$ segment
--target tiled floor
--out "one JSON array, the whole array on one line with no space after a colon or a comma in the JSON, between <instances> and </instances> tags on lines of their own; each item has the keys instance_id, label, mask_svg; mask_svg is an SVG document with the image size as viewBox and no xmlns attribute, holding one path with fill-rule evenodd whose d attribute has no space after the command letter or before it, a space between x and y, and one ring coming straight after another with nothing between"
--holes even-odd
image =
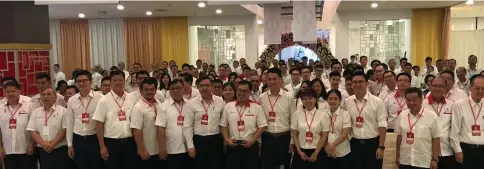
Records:
<instances>
[{"instance_id":1,"label":"tiled floor","mask_svg":"<svg viewBox=\"0 0 484 169\"><path fill-rule=\"evenodd\" d=\"M386 146L384 160L383 165L383 169L398 169L395 164L394 161L395 161L396 145L396 135L392 133L389 133L386 135L385 148Z\"/></svg>"}]
</instances>

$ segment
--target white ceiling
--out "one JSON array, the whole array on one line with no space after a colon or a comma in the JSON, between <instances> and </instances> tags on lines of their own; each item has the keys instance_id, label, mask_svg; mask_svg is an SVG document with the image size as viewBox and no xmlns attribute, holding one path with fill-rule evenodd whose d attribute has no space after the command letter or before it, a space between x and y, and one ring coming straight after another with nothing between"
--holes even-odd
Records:
<instances>
[{"instance_id":1,"label":"white ceiling","mask_svg":"<svg viewBox=\"0 0 484 169\"><path fill-rule=\"evenodd\" d=\"M221 15L240 15L251 14L251 12L239 5L211 5L207 4L205 8L198 8L198 2L192 1L142 1L138 2L134 1L122 1L121 3L124 7L124 11L117 10L117 3L91 4L49 4L49 15L51 19L57 19L78 18L78 14L82 12L87 16L84 18L112 18L135 17L146 17L145 12L149 10L154 14L148 17L167 16L207 16L220 15L215 13L216 8L224 11ZM101 14L100 11L106 11L105 15ZM157 10L167 10L165 11L155 11Z\"/></svg>"},{"instance_id":2,"label":"white ceiling","mask_svg":"<svg viewBox=\"0 0 484 169\"><path fill-rule=\"evenodd\" d=\"M375 9L371 8L371 4L375 1L367 1L363 0L365 1L341 1L337 10L340 11L348 11L350 10L354 11L363 10L383 10L400 9L404 9L427 8L435 8L452 6L460 3L464 1L400 1L392 0L380 1L376 1L378 3L378 8Z\"/></svg>"},{"instance_id":3,"label":"white ceiling","mask_svg":"<svg viewBox=\"0 0 484 169\"><path fill-rule=\"evenodd\" d=\"M484 2L480 1L476 1L473 5L467 5L464 3L457 5L451 8L451 16L454 17L458 18L459 17L484 17Z\"/></svg>"}]
</instances>

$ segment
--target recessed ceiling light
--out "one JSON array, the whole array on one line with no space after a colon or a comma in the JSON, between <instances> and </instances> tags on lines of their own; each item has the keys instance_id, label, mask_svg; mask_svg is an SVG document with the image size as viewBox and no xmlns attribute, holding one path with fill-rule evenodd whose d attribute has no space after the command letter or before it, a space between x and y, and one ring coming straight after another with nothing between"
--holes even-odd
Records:
<instances>
[{"instance_id":1,"label":"recessed ceiling light","mask_svg":"<svg viewBox=\"0 0 484 169\"><path fill-rule=\"evenodd\" d=\"M118 10L124 10L124 6L120 4L118 4L117 7Z\"/></svg>"},{"instance_id":2,"label":"recessed ceiling light","mask_svg":"<svg viewBox=\"0 0 484 169\"><path fill-rule=\"evenodd\" d=\"M198 7L203 8L207 5L203 2L199 2L198 5Z\"/></svg>"},{"instance_id":3,"label":"recessed ceiling light","mask_svg":"<svg viewBox=\"0 0 484 169\"><path fill-rule=\"evenodd\" d=\"M257 24L262 24L264 22L261 20L257 20Z\"/></svg>"},{"instance_id":4,"label":"recessed ceiling light","mask_svg":"<svg viewBox=\"0 0 484 169\"><path fill-rule=\"evenodd\" d=\"M475 3L474 2L473 0L467 0L466 3L467 5L471 5Z\"/></svg>"},{"instance_id":5,"label":"recessed ceiling light","mask_svg":"<svg viewBox=\"0 0 484 169\"><path fill-rule=\"evenodd\" d=\"M372 9L373 8L377 8L378 7L378 3L375 2L371 4Z\"/></svg>"},{"instance_id":6,"label":"recessed ceiling light","mask_svg":"<svg viewBox=\"0 0 484 169\"><path fill-rule=\"evenodd\" d=\"M85 16L85 14L83 13L79 13L78 16L80 18L84 18Z\"/></svg>"},{"instance_id":7,"label":"recessed ceiling light","mask_svg":"<svg viewBox=\"0 0 484 169\"><path fill-rule=\"evenodd\" d=\"M221 9L217 9L216 12L217 14L221 14L223 11Z\"/></svg>"},{"instance_id":8,"label":"recessed ceiling light","mask_svg":"<svg viewBox=\"0 0 484 169\"><path fill-rule=\"evenodd\" d=\"M152 12L150 11L146 11L146 15L149 16L153 15L152 14Z\"/></svg>"}]
</instances>

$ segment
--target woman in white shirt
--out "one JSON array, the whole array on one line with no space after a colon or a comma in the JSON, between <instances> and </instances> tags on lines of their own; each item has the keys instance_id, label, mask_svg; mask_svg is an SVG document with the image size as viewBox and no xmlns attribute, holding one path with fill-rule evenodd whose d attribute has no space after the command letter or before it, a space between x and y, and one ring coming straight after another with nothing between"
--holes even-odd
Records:
<instances>
[{"instance_id":1,"label":"woman in white shirt","mask_svg":"<svg viewBox=\"0 0 484 169\"><path fill-rule=\"evenodd\" d=\"M296 147L296 152L293 157L291 169L317 169L322 168L325 166L327 159L323 153L320 153L327 140L329 128L329 119L328 115L318 108L317 99L318 95L314 90L311 89L300 92L301 99L304 105L302 110L298 110L292 115L291 122L292 135L295 147Z\"/></svg>"},{"instance_id":2,"label":"woman in white shirt","mask_svg":"<svg viewBox=\"0 0 484 169\"><path fill-rule=\"evenodd\" d=\"M328 91L327 101L330 108L323 111L329 115L329 131L327 144L325 147L325 151L328 157L328 163L329 168L334 169L350 169L352 166L350 156L351 149L350 148L349 139L348 135L351 129L351 121L350 114L345 110L340 107L342 96L340 91L335 89Z\"/></svg>"},{"instance_id":3,"label":"woman in white shirt","mask_svg":"<svg viewBox=\"0 0 484 169\"><path fill-rule=\"evenodd\" d=\"M324 84L320 79L317 78L312 80L311 81L309 84L309 88L314 90L317 94L317 97L318 109L322 110L327 108L327 103L325 99L326 97L326 90ZM303 109L303 103L299 102L297 105L297 109Z\"/></svg>"}]
</instances>

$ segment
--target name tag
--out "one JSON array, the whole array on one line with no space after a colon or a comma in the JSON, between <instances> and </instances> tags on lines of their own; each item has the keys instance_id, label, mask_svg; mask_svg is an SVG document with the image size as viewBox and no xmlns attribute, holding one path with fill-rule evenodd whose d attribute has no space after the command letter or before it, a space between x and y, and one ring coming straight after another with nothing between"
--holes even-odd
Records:
<instances>
[{"instance_id":1,"label":"name tag","mask_svg":"<svg viewBox=\"0 0 484 169\"><path fill-rule=\"evenodd\" d=\"M177 125L179 126L183 126L184 120L184 116L179 115L177 118Z\"/></svg>"},{"instance_id":2,"label":"name tag","mask_svg":"<svg viewBox=\"0 0 484 169\"><path fill-rule=\"evenodd\" d=\"M126 115L124 111L119 111L118 113L118 117L119 121L126 121Z\"/></svg>"},{"instance_id":3,"label":"name tag","mask_svg":"<svg viewBox=\"0 0 484 169\"><path fill-rule=\"evenodd\" d=\"M472 125L472 136L481 136L480 125Z\"/></svg>"},{"instance_id":4,"label":"name tag","mask_svg":"<svg viewBox=\"0 0 484 169\"><path fill-rule=\"evenodd\" d=\"M356 125L354 125L358 128L362 128L364 120L362 116L358 116L357 118L356 116Z\"/></svg>"},{"instance_id":5,"label":"name tag","mask_svg":"<svg viewBox=\"0 0 484 169\"><path fill-rule=\"evenodd\" d=\"M89 122L89 114L87 112L83 112L85 113L82 113L82 123L84 124L88 124Z\"/></svg>"},{"instance_id":6,"label":"name tag","mask_svg":"<svg viewBox=\"0 0 484 169\"><path fill-rule=\"evenodd\" d=\"M12 118L13 119L9 119L9 129L16 129L16 126L17 120Z\"/></svg>"},{"instance_id":7,"label":"name tag","mask_svg":"<svg viewBox=\"0 0 484 169\"><path fill-rule=\"evenodd\" d=\"M237 127L238 131L244 131L245 130L245 126L244 121L240 120L242 121L238 121L237 123Z\"/></svg>"},{"instance_id":8,"label":"name tag","mask_svg":"<svg viewBox=\"0 0 484 169\"><path fill-rule=\"evenodd\" d=\"M306 132L306 139L305 139L307 143L312 143L313 141L313 133L311 132Z\"/></svg>"},{"instance_id":9,"label":"name tag","mask_svg":"<svg viewBox=\"0 0 484 169\"><path fill-rule=\"evenodd\" d=\"M410 132L407 132L407 136L406 141L407 144L413 144L414 142L414 133Z\"/></svg>"},{"instance_id":10,"label":"name tag","mask_svg":"<svg viewBox=\"0 0 484 169\"><path fill-rule=\"evenodd\" d=\"M208 125L208 114L203 114L201 118L201 124L204 125Z\"/></svg>"},{"instance_id":11,"label":"name tag","mask_svg":"<svg viewBox=\"0 0 484 169\"><path fill-rule=\"evenodd\" d=\"M49 126L43 126L42 129L41 135L45 136L49 136L50 134L50 130Z\"/></svg>"},{"instance_id":12,"label":"name tag","mask_svg":"<svg viewBox=\"0 0 484 169\"><path fill-rule=\"evenodd\" d=\"M269 112L268 121L269 122L275 122L276 117L276 113L274 112Z\"/></svg>"}]
</instances>

